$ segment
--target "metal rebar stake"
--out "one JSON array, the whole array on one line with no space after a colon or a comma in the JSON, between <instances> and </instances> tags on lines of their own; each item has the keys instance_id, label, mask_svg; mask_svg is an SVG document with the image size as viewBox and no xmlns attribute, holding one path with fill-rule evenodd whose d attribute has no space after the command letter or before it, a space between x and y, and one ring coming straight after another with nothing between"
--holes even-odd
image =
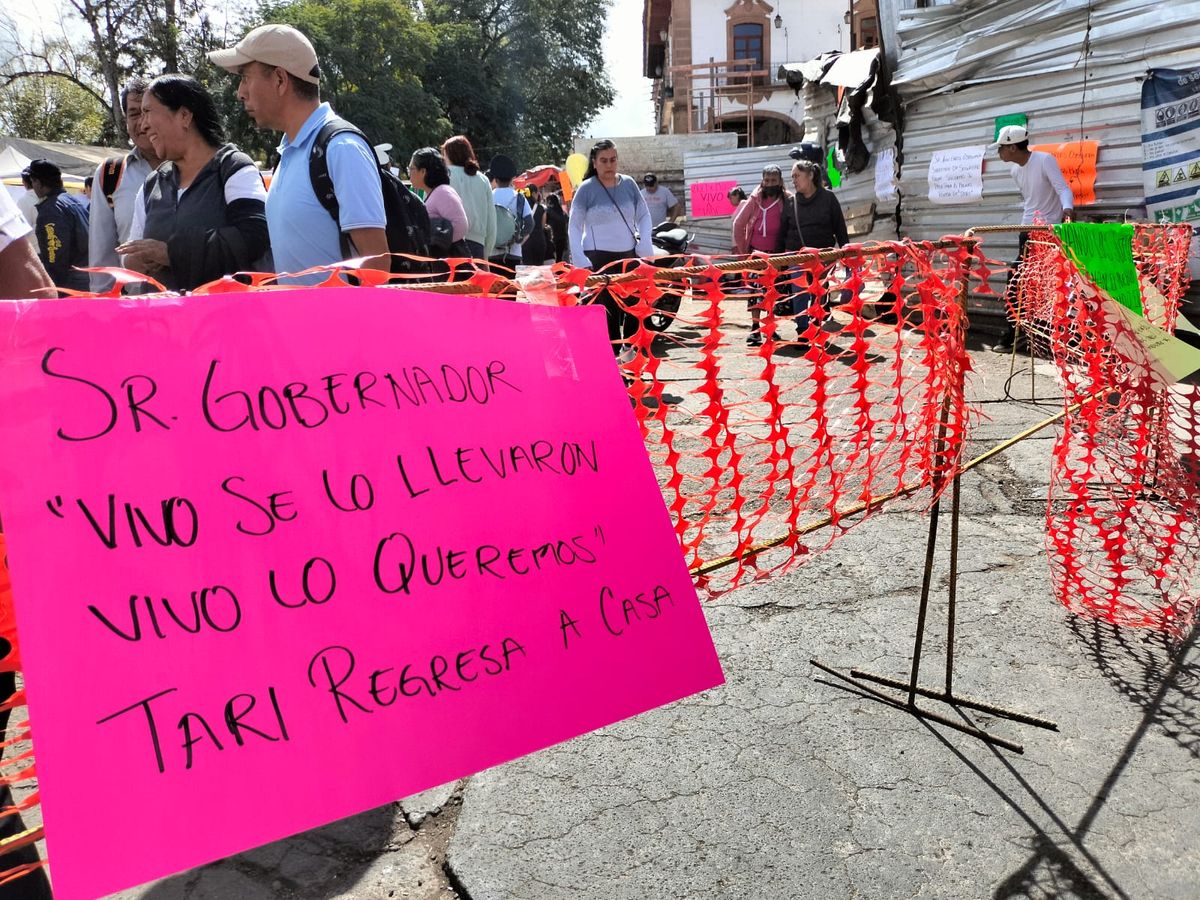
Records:
<instances>
[{"instance_id":1,"label":"metal rebar stake","mask_svg":"<svg viewBox=\"0 0 1200 900\"><path fill-rule=\"evenodd\" d=\"M931 720L984 741L1023 754L1023 745L993 734L962 719L956 719L919 707L917 696L938 700L954 707L962 707L1057 732L1058 724L1052 721L954 693L953 686L961 499L961 474L1002 448L997 448L965 466L955 465L951 493L951 525L947 625L947 643L944 690L920 686L919 678L937 538L940 506L940 495L930 510L930 520L910 678L906 682L855 668L846 674L811 658L810 664L871 697L921 718ZM945 452L945 440L950 408L950 394L946 395L943 405L936 452L939 457ZM904 699L863 683L868 682L907 693ZM1061 417L1065 412L1027 431L1013 441L1026 437ZM959 300L965 305L967 285L964 278Z\"/></svg>"}]
</instances>

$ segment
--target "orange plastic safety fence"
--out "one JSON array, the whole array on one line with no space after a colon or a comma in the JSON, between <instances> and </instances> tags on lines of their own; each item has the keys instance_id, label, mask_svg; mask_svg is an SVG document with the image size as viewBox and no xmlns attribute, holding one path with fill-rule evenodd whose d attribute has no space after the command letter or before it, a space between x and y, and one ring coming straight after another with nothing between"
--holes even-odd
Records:
<instances>
[{"instance_id":1,"label":"orange plastic safety fence","mask_svg":"<svg viewBox=\"0 0 1200 900\"><path fill-rule=\"evenodd\" d=\"M967 278L987 278L970 241L943 248L905 242L861 248L839 260L824 263L814 257L798 265L769 264L761 273L724 274L712 258L706 271L676 286L654 281L648 272L612 288L640 324L628 343L637 351L626 367L636 414L687 560L711 596L785 569L816 547L827 545L848 524L845 513L896 493L939 487L957 464L968 413L961 388L968 365L960 294ZM802 538L807 525L829 524L813 547Z\"/></svg>"},{"instance_id":2,"label":"orange plastic safety fence","mask_svg":"<svg viewBox=\"0 0 1200 900\"><path fill-rule=\"evenodd\" d=\"M0 765L0 786L7 787L36 781L36 770L34 764L22 765L34 757L29 742L32 734L25 711L25 690L17 690L0 705L0 712L8 713L9 717L4 740L0 744L4 757ZM10 582L7 567L6 542L0 533L0 638L7 642L7 652L0 660L0 672L17 672L20 667L20 661ZM9 839L0 843L0 886L39 869L44 863L28 863L10 867L5 865L3 856L28 845L41 838L40 828L20 831L19 840ZM38 807L38 794L35 789L11 805L0 807L0 821L7 825L7 820Z\"/></svg>"},{"instance_id":3,"label":"orange plastic safety fence","mask_svg":"<svg viewBox=\"0 0 1200 900\"><path fill-rule=\"evenodd\" d=\"M1075 612L1125 626L1152 628L1177 636L1188 632L1196 618L1200 593L1200 395L1194 386L1170 384L1154 374L1149 355L1122 319L1105 313L1074 265L1069 262L1051 234L1031 239L1016 290L1010 292L1024 326L1057 363L1069 412L1054 450L1047 520L1048 546L1055 592L1062 603ZM1146 318L1173 333L1181 298L1188 285L1187 251L1191 237L1190 226L1138 226L1135 230L1135 258L1143 281L1153 283L1166 302L1146 305Z\"/></svg>"}]
</instances>

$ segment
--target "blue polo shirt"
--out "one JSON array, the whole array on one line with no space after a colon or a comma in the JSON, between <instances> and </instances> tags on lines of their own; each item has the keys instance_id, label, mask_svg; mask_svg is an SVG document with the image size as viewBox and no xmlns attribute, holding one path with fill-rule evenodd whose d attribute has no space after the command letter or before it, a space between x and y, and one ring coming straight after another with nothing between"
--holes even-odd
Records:
<instances>
[{"instance_id":1,"label":"blue polo shirt","mask_svg":"<svg viewBox=\"0 0 1200 900\"><path fill-rule=\"evenodd\" d=\"M386 224L379 171L373 148L357 135L345 133L335 136L328 144L328 167L338 201L340 218L337 224L319 201L312 187L309 165L309 157L319 129L335 115L328 103L321 103L301 127L294 142L284 135L279 146L280 161L267 193L266 213L275 271L281 273L296 272L314 266L335 263L343 258L340 240L341 232L359 228L384 228ZM280 279L287 283L312 283L320 281L320 276L301 279Z\"/></svg>"}]
</instances>

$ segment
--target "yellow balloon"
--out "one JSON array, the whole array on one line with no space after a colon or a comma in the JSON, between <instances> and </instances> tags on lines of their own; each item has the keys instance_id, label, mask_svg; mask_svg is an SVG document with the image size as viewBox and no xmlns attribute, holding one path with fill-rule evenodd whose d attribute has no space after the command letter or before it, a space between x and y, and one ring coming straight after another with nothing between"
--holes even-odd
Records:
<instances>
[{"instance_id":1,"label":"yellow balloon","mask_svg":"<svg viewBox=\"0 0 1200 900\"><path fill-rule=\"evenodd\" d=\"M578 187L585 175L588 167L588 159L583 155L578 153L574 153L567 157L564 167L574 186Z\"/></svg>"}]
</instances>

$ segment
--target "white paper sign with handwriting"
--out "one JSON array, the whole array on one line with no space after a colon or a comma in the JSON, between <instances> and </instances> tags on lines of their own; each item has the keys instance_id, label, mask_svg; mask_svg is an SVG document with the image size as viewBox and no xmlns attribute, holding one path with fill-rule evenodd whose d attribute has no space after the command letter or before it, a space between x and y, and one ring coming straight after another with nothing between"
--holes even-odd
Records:
<instances>
[{"instance_id":1,"label":"white paper sign with handwriting","mask_svg":"<svg viewBox=\"0 0 1200 900\"><path fill-rule=\"evenodd\" d=\"M875 175L875 193L878 201L883 202L896 199L897 193L895 170L895 151L893 147L877 152Z\"/></svg>"},{"instance_id":2,"label":"white paper sign with handwriting","mask_svg":"<svg viewBox=\"0 0 1200 900\"><path fill-rule=\"evenodd\" d=\"M979 145L938 150L934 152L931 159L928 177L930 202L940 204L958 204L976 202L982 198L982 162L986 147Z\"/></svg>"}]
</instances>

